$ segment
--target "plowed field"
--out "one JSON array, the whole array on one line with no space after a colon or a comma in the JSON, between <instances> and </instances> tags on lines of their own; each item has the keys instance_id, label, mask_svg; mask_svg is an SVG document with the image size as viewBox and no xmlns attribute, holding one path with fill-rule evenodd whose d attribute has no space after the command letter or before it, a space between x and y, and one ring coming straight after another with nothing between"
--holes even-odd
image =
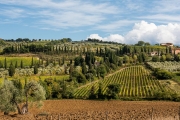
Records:
<instances>
[{"instance_id":1,"label":"plowed field","mask_svg":"<svg viewBox=\"0 0 180 120\"><path fill-rule=\"evenodd\" d=\"M79 100L46 100L48 101L44 101L44 106L39 109L30 108L29 113L25 115L17 115L14 113L12 113L8 116L4 116L1 112L0 115L0 120L179 120L180 108L180 103L176 102L172 102L152 101L101 101Z\"/></svg>"}]
</instances>

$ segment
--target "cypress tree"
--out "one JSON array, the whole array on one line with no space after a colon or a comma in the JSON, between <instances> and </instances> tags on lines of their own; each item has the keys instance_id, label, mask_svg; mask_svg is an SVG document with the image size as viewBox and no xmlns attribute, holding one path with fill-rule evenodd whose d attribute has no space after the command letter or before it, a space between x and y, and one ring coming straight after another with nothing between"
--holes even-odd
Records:
<instances>
[{"instance_id":1,"label":"cypress tree","mask_svg":"<svg viewBox=\"0 0 180 120\"><path fill-rule=\"evenodd\" d=\"M166 54L170 53L169 52L169 50L167 46L166 47Z\"/></svg>"},{"instance_id":2,"label":"cypress tree","mask_svg":"<svg viewBox=\"0 0 180 120\"><path fill-rule=\"evenodd\" d=\"M59 57L58 61L59 67L61 65L61 61Z\"/></svg>"},{"instance_id":3,"label":"cypress tree","mask_svg":"<svg viewBox=\"0 0 180 120\"><path fill-rule=\"evenodd\" d=\"M46 66L50 65L49 64L49 59L47 59L46 62Z\"/></svg>"},{"instance_id":4,"label":"cypress tree","mask_svg":"<svg viewBox=\"0 0 180 120\"><path fill-rule=\"evenodd\" d=\"M54 58L53 63L54 67L56 64L56 60Z\"/></svg>"},{"instance_id":5,"label":"cypress tree","mask_svg":"<svg viewBox=\"0 0 180 120\"><path fill-rule=\"evenodd\" d=\"M95 87L94 84L91 88L89 96L89 99L96 99Z\"/></svg>"},{"instance_id":6,"label":"cypress tree","mask_svg":"<svg viewBox=\"0 0 180 120\"><path fill-rule=\"evenodd\" d=\"M34 61L32 56L31 65L32 68L34 65Z\"/></svg>"},{"instance_id":7,"label":"cypress tree","mask_svg":"<svg viewBox=\"0 0 180 120\"><path fill-rule=\"evenodd\" d=\"M85 62L83 62L82 65L82 73L85 74L87 73L87 70Z\"/></svg>"},{"instance_id":8,"label":"cypress tree","mask_svg":"<svg viewBox=\"0 0 180 120\"><path fill-rule=\"evenodd\" d=\"M99 86L97 94L98 94L98 99L104 99L104 96L102 90L102 83L99 83Z\"/></svg>"},{"instance_id":9,"label":"cypress tree","mask_svg":"<svg viewBox=\"0 0 180 120\"><path fill-rule=\"evenodd\" d=\"M17 62L16 60L15 67L16 69L18 66Z\"/></svg>"},{"instance_id":10,"label":"cypress tree","mask_svg":"<svg viewBox=\"0 0 180 120\"><path fill-rule=\"evenodd\" d=\"M3 68L3 64L1 60L0 63L0 68Z\"/></svg>"},{"instance_id":11,"label":"cypress tree","mask_svg":"<svg viewBox=\"0 0 180 120\"><path fill-rule=\"evenodd\" d=\"M97 46L96 53L96 55L99 55L99 51Z\"/></svg>"},{"instance_id":12,"label":"cypress tree","mask_svg":"<svg viewBox=\"0 0 180 120\"><path fill-rule=\"evenodd\" d=\"M4 64L4 68L7 69L7 61L5 57Z\"/></svg>"},{"instance_id":13,"label":"cypress tree","mask_svg":"<svg viewBox=\"0 0 180 120\"><path fill-rule=\"evenodd\" d=\"M63 66L65 62L65 57L63 55Z\"/></svg>"},{"instance_id":14,"label":"cypress tree","mask_svg":"<svg viewBox=\"0 0 180 120\"><path fill-rule=\"evenodd\" d=\"M38 72L38 68L37 63L34 67L34 74L37 74Z\"/></svg>"},{"instance_id":15,"label":"cypress tree","mask_svg":"<svg viewBox=\"0 0 180 120\"><path fill-rule=\"evenodd\" d=\"M21 62L20 67L23 68L24 68L23 61L21 59Z\"/></svg>"},{"instance_id":16,"label":"cypress tree","mask_svg":"<svg viewBox=\"0 0 180 120\"><path fill-rule=\"evenodd\" d=\"M8 72L9 70L9 76L11 76L12 77L15 73L15 68L12 63L12 61L10 65Z\"/></svg>"}]
</instances>

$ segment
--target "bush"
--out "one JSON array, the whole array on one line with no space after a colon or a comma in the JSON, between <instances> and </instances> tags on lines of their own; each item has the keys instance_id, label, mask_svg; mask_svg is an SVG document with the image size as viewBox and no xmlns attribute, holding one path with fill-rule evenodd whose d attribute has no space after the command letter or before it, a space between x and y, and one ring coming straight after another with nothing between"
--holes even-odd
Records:
<instances>
[{"instance_id":1,"label":"bush","mask_svg":"<svg viewBox=\"0 0 180 120\"><path fill-rule=\"evenodd\" d=\"M159 100L165 100L176 101L180 101L180 97L177 93L168 91L155 90L157 91L154 91L154 99Z\"/></svg>"},{"instance_id":2,"label":"bush","mask_svg":"<svg viewBox=\"0 0 180 120\"><path fill-rule=\"evenodd\" d=\"M120 91L120 85L118 84L110 84L107 86L108 90L107 88L106 95L107 99L117 99L118 97L118 95Z\"/></svg>"},{"instance_id":3,"label":"bush","mask_svg":"<svg viewBox=\"0 0 180 120\"><path fill-rule=\"evenodd\" d=\"M170 79L174 76L173 73L169 72L165 70L157 69L155 69L153 73L158 79Z\"/></svg>"}]
</instances>

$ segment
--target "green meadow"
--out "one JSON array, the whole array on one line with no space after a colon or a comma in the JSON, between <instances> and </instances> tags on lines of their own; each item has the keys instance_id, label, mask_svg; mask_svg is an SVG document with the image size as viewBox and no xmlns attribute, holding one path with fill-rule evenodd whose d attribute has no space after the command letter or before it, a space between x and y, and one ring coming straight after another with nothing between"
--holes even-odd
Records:
<instances>
[{"instance_id":1,"label":"green meadow","mask_svg":"<svg viewBox=\"0 0 180 120\"><path fill-rule=\"evenodd\" d=\"M58 81L67 80L69 79L69 75L61 75L47 76L39 76L35 75L33 76L21 76L7 77L8 80L16 80L14 79L19 80L20 80L23 85L24 85L25 79L28 80L34 80L39 81L40 80L44 81L45 79L58 80ZM0 85L3 83L4 79L5 78L0 78Z\"/></svg>"},{"instance_id":2,"label":"green meadow","mask_svg":"<svg viewBox=\"0 0 180 120\"><path fill-rule=\"evenodd\" d=\"M24 66L30 66L32 62L32 57L8 57L0 56L0 61L3 65L4 67L5 59L6 58L7 65L9 68L9 66L12 61L13 65L15 65L17 61L17 65L19 68L22 60ZM33 62L35 63L39 61L39 58L37 57L33 57Z\"/></svg>"}]
</instances>

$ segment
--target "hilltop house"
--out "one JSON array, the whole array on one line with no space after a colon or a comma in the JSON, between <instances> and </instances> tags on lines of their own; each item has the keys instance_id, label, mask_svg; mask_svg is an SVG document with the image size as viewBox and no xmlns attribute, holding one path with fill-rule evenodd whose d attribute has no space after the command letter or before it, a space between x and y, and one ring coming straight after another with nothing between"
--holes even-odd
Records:
<instances>
[{"instance_id":1,"label":"hilltop house","mask_svg":"<svg viewBox=\"0 0 180 120\"><path fill-rule=\"evenodd\" d=\"M176 54L180 54L180 48L173 48L172 51L172 53Z\"/></svg>"},{"instance_id":2,"label":"hilltop house","mask_svg":"<svg viewBox=\"0 0 180 120\"><path fill-rule=\"evenodd\" d=\"M173 47L173 43L161 43L160 45L162 46Z\"/></svg>"}]
</instances>

